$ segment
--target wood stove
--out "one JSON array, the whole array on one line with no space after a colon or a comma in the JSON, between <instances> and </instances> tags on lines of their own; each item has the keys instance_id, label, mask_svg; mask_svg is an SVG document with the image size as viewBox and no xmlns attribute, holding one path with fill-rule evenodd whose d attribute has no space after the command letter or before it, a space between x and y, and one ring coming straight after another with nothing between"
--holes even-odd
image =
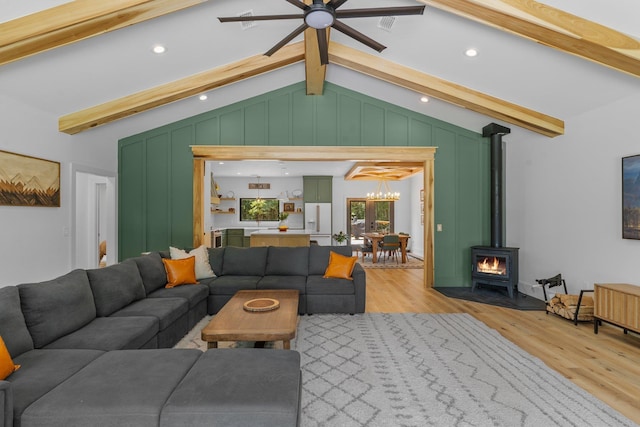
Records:
<instances>
[{"instance_id":1,"label":"wood stove","mask_svg":"<svg viewBox=\"0 0 640 427\"><path fill-rule=\"evenodd\" d=\"M479 284L506 287L510 297L514 299L514 290L517 294L518 276L518 254L519 248L505 247L504 243L503 182L504 181L502 136L510 133L510 129L492 122L483 128L483 137L490 137L491 147L491 246L475 246L471 248L472 272L472 292Z\"/></svg>"},{"instance_id":2,"label":"wood stove","mask_svg":"<svg viewBox=\"0 0 640 427\"><path fill-rule=\"evenodd\" d=\"M472 271L472 292L479 284L484 284L494 286L506 287L511 298L514 298L514 291L517 292L518 276L518 254L519 248L501 247L473 246L471 249Z\"/></svg>"}]
</instances>

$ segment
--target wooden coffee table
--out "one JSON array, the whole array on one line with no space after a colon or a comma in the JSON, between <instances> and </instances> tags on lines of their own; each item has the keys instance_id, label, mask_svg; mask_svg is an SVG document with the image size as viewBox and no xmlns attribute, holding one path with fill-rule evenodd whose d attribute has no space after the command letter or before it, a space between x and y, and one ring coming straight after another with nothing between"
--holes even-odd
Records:
<instances>
[{"instance_id":1,"label":"wooden coffee table","mask_svg":"<svg viewBox=\"0 0 640 427\"><path fill-rule=\"evenodd\" d=\"M290 340L295 337L298 319L298 310L299 290L243 290L236 293L201 331L201 339L208 343L208 348L217 348L218 341L251 341L262 342L283 340L283 349L290 349ZM270 298L278 300L280 305L277 309L271 311L249 312L242 307L245 302L260 298Z\"/></svg>"}]
</instances>

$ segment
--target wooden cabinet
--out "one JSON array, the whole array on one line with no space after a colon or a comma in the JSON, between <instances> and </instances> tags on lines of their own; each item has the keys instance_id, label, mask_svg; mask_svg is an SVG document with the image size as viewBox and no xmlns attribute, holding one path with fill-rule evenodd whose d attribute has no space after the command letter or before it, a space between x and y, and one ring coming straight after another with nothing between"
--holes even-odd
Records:
<instances>
[{"instance_id":1,"label":"wooden cabinet","mask_svg":"<svg viewBox=\"0 0 640 427\"><path fill-rule=\"evenodd\" d=\"M287 247L310 246L310 235L308 234L287 232L275 232L271 234L265 233L253 233L250 237L250 247L259 247L274 246Z\"/></svg>"},{"instance_id":2,"label":"wooden cabinet","mask_svg":"<svg viewBox=\"0 0 640 427\"><path fill-rule=\"evenodd\" d=\"M603 321L610 323L623 328L625 334L629 330L640 333L640 287L629 284L594 284L594 332L598 333L598 325Z\"/></svg>"},{"instance_id":3,"label":"wooden cabinet","mask_svg":"<svg viewBox=\"0 0 640 427\"><path fill-rule=\"evenodd\" d=\"M332 176L303 176L303 196L304 202L318 202L325 203L323 202L332 203Z\"/></svg>"}]
</instances>

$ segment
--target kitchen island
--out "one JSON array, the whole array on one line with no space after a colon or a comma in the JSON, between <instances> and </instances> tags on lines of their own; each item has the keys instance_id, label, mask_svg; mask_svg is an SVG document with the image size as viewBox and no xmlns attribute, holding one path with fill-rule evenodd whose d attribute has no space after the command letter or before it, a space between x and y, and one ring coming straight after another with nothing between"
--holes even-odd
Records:
<instances>
[{"instance_id":1,"label":"kitchen island","mask_svg":"<svg viewBox=\"0 0 640 427\"><path fill-rule=\"evenodd\" d=\"M288 247L299 246L310 246L310 234L308 231L300 229L301 230L289 229L283 233L277 229L268 229L266 230L260 230L252 232L250 236L250 246L253 247L278 246Z\"/></svg>"}]
</instances>

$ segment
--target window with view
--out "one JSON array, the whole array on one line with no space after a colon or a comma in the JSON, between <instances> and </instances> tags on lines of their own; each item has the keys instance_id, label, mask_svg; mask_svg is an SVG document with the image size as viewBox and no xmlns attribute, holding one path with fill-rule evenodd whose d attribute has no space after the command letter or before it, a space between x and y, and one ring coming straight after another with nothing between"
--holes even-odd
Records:
<instances>
[{"instance_id":1,"label":"window with view","mask_svg":"<svg viewBox=\"0 0 640 427\"><path fill-rule=\"evenodd\" d=\"M240 221L279 221L279 199L249 198L240 198Z\"/></svg>"}]
</instances>

